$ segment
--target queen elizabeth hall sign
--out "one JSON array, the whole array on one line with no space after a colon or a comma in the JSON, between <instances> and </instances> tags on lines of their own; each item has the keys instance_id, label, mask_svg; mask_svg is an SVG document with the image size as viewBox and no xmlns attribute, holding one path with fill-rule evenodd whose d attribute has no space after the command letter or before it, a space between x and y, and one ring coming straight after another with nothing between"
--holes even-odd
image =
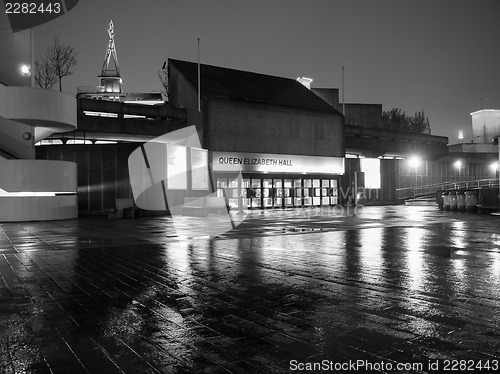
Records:
<instances>
[{"instance_id":1,"label":"queen elizabeth hall sign","mask_svg":"<svg viewBox=\"0 0 500 374\"><path fill-rule=\"evenodd\" d=\"M340 157L305 156L299 155L271 154L228 152L218 152L214 151L212 154L212 167L213 171L226 171L233 172L237 167L243 172L260 172L285 173L335 174L342 175L344 172L344 159Z\"/></svg>"}]
</instances>

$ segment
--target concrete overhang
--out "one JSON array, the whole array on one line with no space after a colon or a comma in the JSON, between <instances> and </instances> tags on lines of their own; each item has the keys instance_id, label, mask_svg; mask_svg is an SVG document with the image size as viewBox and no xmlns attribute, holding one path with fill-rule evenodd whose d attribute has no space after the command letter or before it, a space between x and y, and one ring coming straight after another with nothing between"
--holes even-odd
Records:
<instances>
[{"instance_id":1,"label":"concrete overhang","mask_svg":"<svg viewBox=\"0 0 500 374\"><path fill-rule=\"evenodd\" d=\"M381 129L347 125L345 127L345 143L346 153L352 153L362 155L366 157L409 157L416 154L429 160L436 159L445 155L448 153L447 145L448 141L447 137L429 135L425 134L411 133Z\"/></svg>"},{"instance_id":2,"label":"concrete overhang","mask_svg":"<svg viewBox=\"0 0 500 374\"><path fill-rule=\"evenodd\" d=\"M4 86L2 91L5 95L4 100L5 104L2 116L8 119L26 124L30 126L56 130L57 131L68 131L76 129L77 125L76 106L76 99L68 94L52 90L37 88Z\"/></svg>"},{"instance_id":3,"label":"concrete overhang","mask_svg":"<svg viewBox=\"0 0 500 374\"><path fill-rule=\"evenodd\" d=\"M457 152L464 153L498 153L498 145L491 143L461 143L457 144L449 145L448 149L449 153L459 153Z\"/></svg>"}]
</instances>

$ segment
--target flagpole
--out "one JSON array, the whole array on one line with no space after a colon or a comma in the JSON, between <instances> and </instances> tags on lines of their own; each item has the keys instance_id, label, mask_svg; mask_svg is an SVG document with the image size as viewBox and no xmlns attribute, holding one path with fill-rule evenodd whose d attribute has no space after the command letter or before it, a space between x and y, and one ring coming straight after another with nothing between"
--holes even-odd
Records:
<instances>
[{"instance_id":1,"label":"flagpole","mask_svg":"<svg viewBox=\"0 0 500 374\"><path fill-rule=\"evenodd\" d=\"M344 66L342 66L342 101L343 113L345 117L345 95L344 78Z\"/></svg>"},{"instance_id":2,"label":"flagpole","mask_svg":"<svg viewBox=\"0 0 500 374\"><path fill-rule=\"evenodd\" d=\"M35 41L34 32L33 28L30 28L30 81L31 87L35 87L35 47L34 45Z\"/></svg>"},{"instance_id":3,"label":"flagpole","mask_svg":"<svg viewBox=\"0 0 500 374\"><path fill-rule=\"evenodd\" d=\"M200 114L201 110L201 85L200 62L200 38L198 38L198 67L197 65L198 71L198 111Z\"/></svg>"}]
</instances>

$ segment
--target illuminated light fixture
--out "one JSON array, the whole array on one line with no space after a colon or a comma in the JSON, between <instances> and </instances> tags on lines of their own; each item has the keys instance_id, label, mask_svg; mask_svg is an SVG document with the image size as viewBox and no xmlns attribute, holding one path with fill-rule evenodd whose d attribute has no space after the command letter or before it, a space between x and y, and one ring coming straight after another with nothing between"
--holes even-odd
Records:
<instances>
[{"instance_id":1,"label":"illuminated light fixture","mask_svg":"<svg viewBox=\"0 0 500 374\"><path fill-rule=\"evenodd\" d=\"M163 100L125 100L124 103L127 104L149 105L161 105L165 104L165 101Z\"/></svg>"},{"instance_id":2,"label":"illuminated light fixture","mask_svg":"<svg viewBox=\"0 0 500 374\"><path fill-rule=\"evenodd\" d=\"M420 157L416 156L414 156L409 159L408 160L409 165L414 168L420 167L421 161Z\"/></svg>"},{"instance_id":3,"label":"illuminated light fixture","mask_svg":"<svg viewBox=\"0 0 500 374\"><path fill-rule=\"evenodd\" d=\"M462 130L460 130L458 136L459 141L462 142L464 138L464 135Z\"/></svg>"},{"instance_id":4,"label":"illuminated light fixture","mask_svg":"<svg viewBox=\"0 0 500 374\"><path fill-rule=\"evenodd\" d=\"M490 164L490 168L493 172L497 172L495 171L499 170L499 162L494 162Z\"/></svg>"},{"instance_id":5,"label":"illuminated light fixture","mask_svg":"<svg viewBox=\"0 0 500 374\"><path fill-rule=\"evenodd\" d=\"M307 88L309 89L311 88L311 84L313 80L313 79L305 77L299 77L298 76L297 81L303 85Z\"/></svg>"},{"instance_id":6,"label":"illuminated light fixture","mask_svg":"<svg viewBox=\"0 0 500 374\"><path fill-rule=\"evenodd\" d=\"M58 195L75 195L75 193L73 192L39 192L31 191L13 192L9 192L4 190L0 188L0 198L7 197L52 197Z\"/></svg>"},{"instance_id":7,"label":"illuminated light fixture","mask_svg":"<svg viewBox=\"0 0 500 374\"><path fill-rule=\"evenodd\" d=\"M458 160L454 163L454 167L458 169L460 169L462 166L462 162L459 160Z\"/></svg>"},{"instance_id":8,"label":"illuminated light fixture","mask_svg":"<svg viewBox=\"0 0 500 374\"><path fill-rule=\"evenodd\" d=\"M126 114L125 113L124 118L137 118L146 119L146 117L142 115L132 115Z\"/></svg>"},{"instance_id":9,"label":"illuminated light fixture","mask_svg":"<svg viewBox=\"0 0 500 374\"><path fill-rule=\"evenodd\" d=\"M119 117L117 113L99 112L88 111L84 111L84 115L89 116L109 117L115 118Z\"/></svg>"},{"instance_id":10,"label":"illuminated light fixture","mask_svg":"<svg viewBox=\"0 0 500 374\"><path fill-rule=\"evenodd\" d=\"M31 70L29 65L22 65L20 68L21 74L27 76L29 76L31 74Z\"/></svg>"}]
</instances>

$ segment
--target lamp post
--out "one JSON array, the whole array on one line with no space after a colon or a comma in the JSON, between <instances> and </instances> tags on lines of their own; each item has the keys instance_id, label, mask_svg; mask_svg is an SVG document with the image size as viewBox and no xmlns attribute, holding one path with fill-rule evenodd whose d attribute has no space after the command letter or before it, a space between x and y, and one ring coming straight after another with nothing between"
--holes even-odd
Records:
<instances>
[{"instance_id":1,"label":"lamp post","mask_svg":"<svg viewBox=\"0 0 500 374\"><path fill-rule=\"evenodd\" d=\"M33 28L30 28L29 32L30 32L29 36L30 36L29 42L30 48L30 55L29 53L30 63L28 64L24 64L19 67L20 71L22 75L30 78L30 87L35 87L35 63L34 40L34 33Z\"/></svg>"},{"instance_id":2,"label":"lamp post","mask_svg":"<svg viewBox=\"0 0 500 374\"><path fill-rule=\"evenodd\" d=\"M415 183L414 194L414 198L416 197L416 193L418 185L418 168L421 163L421 161L420 157L416 156L412 156L408 161L410 167L414 168L415 172Z\"/></svg>"},{"instance_id":3,"label":"lamp post","mask_svg":"<svg viewBox=\"0 0 500 374\"><path fill-rule=\"evenodd\" d=\"M456 160L458 161L455 161L454 166L458 171L458 185L460 189L461 178L461 174L462 162L460 160Z\"/></svg>"},{"instance_id":4,"label":"lamp post","mask_svg":"<svg viewBox=\"0 0 500 374\"><path fill-rule=\"evenodd\" d=\"M499 169L499 163L498 161L490 164L490 168L493 174L493 179L495 179L497 175L497 173Z\"/></svg>"}]
</instances>

